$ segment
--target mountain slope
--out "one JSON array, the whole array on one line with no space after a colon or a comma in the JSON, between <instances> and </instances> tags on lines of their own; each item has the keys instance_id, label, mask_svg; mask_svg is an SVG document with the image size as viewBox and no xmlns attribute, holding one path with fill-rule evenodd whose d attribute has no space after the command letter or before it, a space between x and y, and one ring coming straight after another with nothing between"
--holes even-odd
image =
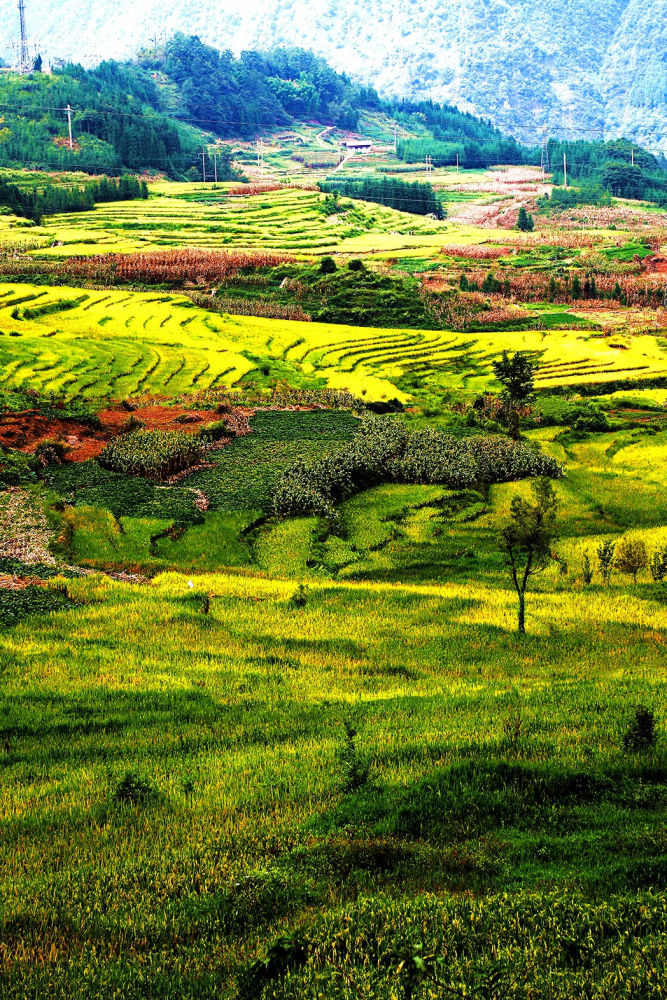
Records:
<instances>
[{"instance_id":1,"label":"mountain slope","mask_svg":"<svg viewBox=\"0 0 667 1000\"><path fill-rule=\"evenodd\" d=\"M355 0L247 0L240 10L235 0L217 0L205 7L188 0L149 0L129 8L108 0L77 0L64 6L57 0L28 0L28 29L43 53L82 60L130 56L138 45L180 30L225 49L267 49L279 44L306 47L326 57L331 64L393 96L432 97L484 116L524 140L534 140L545 124L551 130L579 138L607 138L622 134L667 152L667 0L517 0L366 0L362 5ZM7 39L16 26L14 5L0 12L0 37Z\"/></svg>"}]
</instances>

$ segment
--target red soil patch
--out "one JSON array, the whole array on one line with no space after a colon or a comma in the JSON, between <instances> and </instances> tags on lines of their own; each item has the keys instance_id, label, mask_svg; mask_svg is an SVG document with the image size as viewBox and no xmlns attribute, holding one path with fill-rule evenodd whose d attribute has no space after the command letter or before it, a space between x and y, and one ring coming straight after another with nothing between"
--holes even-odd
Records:
<instances>
[{"instance_id":1,"label":"red soil patch","mask_svg":"<svg viewBox=\"0 0 667 1000\"><path fill-rule=\"evenodd\" d=\"M99 416L102 426L98 429L77 421L46 417L36 411L25 411L21 413L8 413L0 415L0 445L32 454L40 443L48 440L65 442L69 446L66 459L78 462L96 458L111 439L117 436L130 419L134 418L147 429L178 430L185 433L194 433L205 423L222 418L214 410L204 409L190 410L177 406L139 405L135 410L129 411L121 407L111 407L100 412ZM187 415L188 420L181 423L178 419Z\"/></svg>"}]
</instances>

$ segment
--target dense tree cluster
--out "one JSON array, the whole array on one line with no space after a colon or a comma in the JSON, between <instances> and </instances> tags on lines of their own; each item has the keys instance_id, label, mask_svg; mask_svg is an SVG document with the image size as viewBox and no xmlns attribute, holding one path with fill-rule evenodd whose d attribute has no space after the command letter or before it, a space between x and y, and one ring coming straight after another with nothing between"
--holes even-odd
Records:
<instances>
[{"instance_id":1,"label":"dense tree cluster","mask_svg":"<svg viewBox=\"0 0 667 1000\"><path fill-rule=\"evenodd\" d=\"M379 106L379 98L372 88L355 85L344 75L337 73L320 57L301 49L278 49L270 53L244 52L236 59L229 50L221 52L193 37L177 34L167 44L162 53L142 56L142 62L149 67L164 71L180 88L182 103L180 113L192 123L207 129L222 137L251 136L263 127L288 123L292 117L321 117L342 128L353 129L358 125L359 108Z\"/></svg>"},{"instance_id":2,"label":"dense tree cluster","mask_svg":"<svg viewBox=\"0 0 667 1000\"><path fill-rule=\"evenodd\" d=\"M648 200L667 206L667 174L664 162L642 148L624 139L618 139L608 142L572 142L556 140L549 140L549 152L555 183L560 184L564 182L563 158L566 154L568 179L581 183L584 190L593 203L600 203L592 199L596 190L606 191L616 197Z\"/></svg>"},{"instance_id":3,"label":"dense tree cluster","mask_svg":"<svg viewBox=\"0 0 667 1000\"><path fill-rule=\"evenodd\" d=\"M358 434L342 448L323 457L309 461L301 460L286 469L274 493L274 511L280 516L296 516L309 513L335 517L333 505L362 490L382 482L441 484L457 489L478 488L493 483L539 476L560 477L563 471L554 459L506 438L491 436L456 438L431 428L411 432L403 421L390 417L368 416L362 422Z\"/></svg>"},{"instance_id":4,"label":"dense tree cluster","mask_svg":"<svg viewBox=\"0 0 667 1000\"><path fill-rule=\"evenodd\" d=\"M403 211L421 215L432 215L439 219L445 218L445 211L438 197L430 184L416 182L410 183L385 176L377 177L370 176L360 180L354 179L329 180L319 185L321 190L334 195L343 195L388 206Z\"/></svg>"},{"instance_id":5,"label":"dense tree cluster","mask_svg":"<svg viewBox=\"0 0 667 1000\"><path fill-rule=\"evenodd\" d=\"M0 180L0 210L5 207L15 214L37 221L44 215L66 212L91 210L96 203L130 200L149 197L146 183L131 176L123 176L118 179L104 177L100 180L79 185L48 185L30 190L24 190L17 186Z\"/></svg>"},{"instance_id":6,"label":"dense tree cluster","mask_svg":"<svg viewBox=\"0 0 667 1000\"><path fill-rule=\"evenodd\" d=\"M0 78L0 102L3 118L0 128L0 166L24 166L60 170L75 169L90 173L120 174L123 168L138 169L151 168L177 174L194 161L194 140L171 117L158 111L159 93L149 74L140 68L106 61L92 71L71 65L50 75L35 73L28 77L5 75ZM73 110L74 151L69 148L66 108L69 104Z\"/></svg>"}]
</instances>

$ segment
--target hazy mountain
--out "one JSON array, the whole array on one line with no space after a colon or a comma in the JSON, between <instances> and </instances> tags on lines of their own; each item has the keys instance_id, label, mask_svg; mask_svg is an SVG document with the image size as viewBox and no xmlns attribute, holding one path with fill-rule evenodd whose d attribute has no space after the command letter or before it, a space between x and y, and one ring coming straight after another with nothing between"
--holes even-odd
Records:
<instances>
[{"instance_id":1,"label":"hazy mountain","mask_svg":"<svg viewBox=\"0 0 667 1000\"><path fill-rule=\"evenodd\" d=\"M544 124L552 131L583 138L607 138L622 134L667 153L667 0L483 0L244 0L217 0L205 5L186 0L145 0L135 5L109 0L26 0L29 32L43 53L90 63L102 58L131 56L138 47L179 30L226 49L265 49L280 45L302 46L325 56L334 67L373 84L383 93L444 100L486 117L521 138L533 140ZM17 22L16 3L6 0L0 12L0 43L7 59Z\"/></svg>"}]
</instances>

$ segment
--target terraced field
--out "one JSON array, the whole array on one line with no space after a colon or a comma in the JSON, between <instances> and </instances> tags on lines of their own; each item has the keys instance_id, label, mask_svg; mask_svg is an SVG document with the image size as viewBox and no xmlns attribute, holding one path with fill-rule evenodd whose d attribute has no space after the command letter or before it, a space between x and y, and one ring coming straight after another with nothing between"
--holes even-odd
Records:
<instances>
[{"instance_id":1,"label":"terraced field","mask_svg":"<svg viewBox=\"0 0 667 1000\"><path fill-rule=\"evenodd\" d=\"M314 254L355 249L360 239L373 235L368 249L375 249L377 238L385 235L418 238L428 245L440 245L446 224L369 203L346 201L347 207L338 214L326 215L321 208L324 196L315 190L285 189L242 198L227 196L222 185L214 203L204 204L188 200L197 191L192 185L170 185L171 195L155 195L146 202L120 202L98 205L93 211L51 216L42 227L26 227L25 221L0 217L0 240L36 240L42 252L55 256L84 255L108 251L123 252L181 246L216 248L248 247ZM216 198L216 192L210 187L204 189L208 198Z\"/></svg>"},{"instance_id":2,"label":"terraced field","mask_svg":"<svg viewBox=\"0 0 667 1000\"><path fill-rule=\"evenodd\" d=\"M237 385L244 379L278 378L297 386L346 388L369 399L409 398L401 388L401 379L421 382L436 377L440 386L462 386L477 392L492 382L491 363L503 349L530 351L539 361L536 385L541 389L614 382L637 387L667 378L667 351L663 341L653 336L598 338L583 330L529 331L469 335L442 331L387 330L221 315L198 308L184 295L54 288L23 284L0 288L0 385L69 395L84 394L97 398L117 398L145 391L169 395Z\"/></svg>"}]
</instances>

